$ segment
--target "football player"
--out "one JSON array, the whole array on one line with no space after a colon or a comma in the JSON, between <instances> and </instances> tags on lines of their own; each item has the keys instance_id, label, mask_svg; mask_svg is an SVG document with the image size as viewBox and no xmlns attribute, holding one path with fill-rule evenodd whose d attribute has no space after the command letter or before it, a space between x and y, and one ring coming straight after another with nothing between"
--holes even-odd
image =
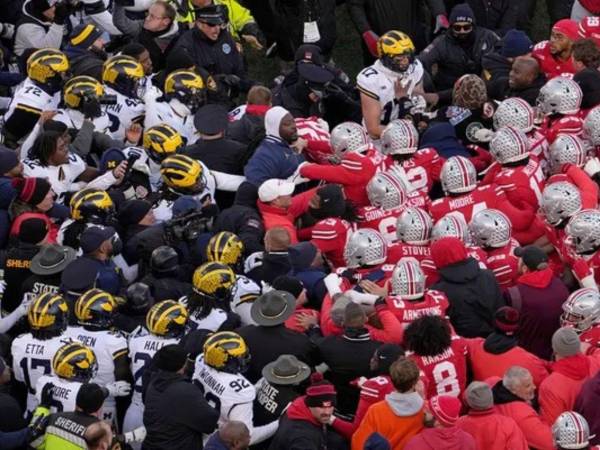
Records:
<instances>
[{"instance_id":1,"label":"football player","mask_svg":"<svg viewBox=\"0 0 600 450\"><path fill-rule=\"evenodd\" d=\"M205 329L213 331L236 329L240 324L240 317L236 314L231 312L230 307L236 282L236 275L229 266L215 262L207 262L197 268L194 272L192 280L192 294L180 300L187 305L190 315L189 326L190 330L199 329Z\"/></svg>"},{"instance_id":2,"label":"football player","mask_svg":"<svg viewBox=\"0 0 600 450\"><path fill-rule=\"evenodd\" d=\"M96 374L98 367L96 356L91 348L78 342L71 342L64 345L58 349L52 360L52 374L44 375L39 378L36 389L36 396L38 403L41 402L41 394L45 386L50 383L53 385L50 412L54 413L59 412L71 412L76 410L76 397L82 384L89 382Z\"/></svg>"},{"instance_id":3,"label":"football player","mask_svg":"<svg viewBox=\"0 0 600 450\"><path fill-rule=\"evenodd\" d=\"M313 227L311 231L311 241L321 252L325 260L332 269L336 269L345 266L344 254L344 250L348 237L354 229L354 225L340 218L328 218L318 222Z\"/></svg>"},{"instance_id":4,"label":"football player","mask_svg":"<svg viewBox=\"0 0 600 450\"><path fill-rule=\"evenodd\" d=\"M394 120L383 131L381 138L381 152L390 157L385 162L390 166L402 168L411 187L411 196L423 195L427 196L434 183L440 179L440 172L443 162L435 149L431 148L418 149L418 133L412 122L408 120Z\"/></svg>"},{"instance_id":5,"label":"football player","mask_svg":"<svg viewBox=\"0 0 600 450\"><path fill-rule=\"evenodd\" d=\"M103 419L117 423L115 396L128 396L131 390L127 341L121 333L112 329L113 321L117 306L116 301L112 295L99 289L94 288L86 292L77 299L74 309L77 320L78 326L69 327L65 334L75 340L90 347L94 352L98 361L98 372L92 381L106 387L111 386L110 395L106 398L103 408Z\"/></svg>"},{"instance_id":6,"label":"football player","mask_svg":"<svg viewBox=\"0 0 600 450\"><path fill-rule=\"evenodd\" d=\"M363 117L365 125L370 136L374 139L380 138L384 127L393 120L400 118L409 111L405 111L408 98L413 92L422 90L422 81L424 70L420 61L415 58L415 48L411 38L401 31L392 30L382 35L379 39L377 45L379 59L372 65L363 69L357 76L357 86L359 90Z\"/></svg>"},{"instance_id":7,"label":"football player","mask_svg":"<svg viewBox=\"0 0 600 450\"><path fill-rule=\"evenodd\" d=\"M600 294L596 289L584 288L571 293L562 306L564 312L561 316L561 327L573 327L580 335L579 337L581 342L589 343L592 350L600 346Z\"/></svg>"},{"instance_id":8,"label":"football player","mask_svg":"<svg viewBox=\"0 0 600 450\"><path fill-rule=\"evenodd\" d=\"M552 426L553 443L558 450L577 449L586 450L598 450L600 447L590 445L590 441L593 437L590 432L589 425L586 419L579 413L572 411L567 411L559 415Z\"/></svg>"},{"instance_id":9,"label":"football player","mask_svg":"<svg viewBox=\"0 0 600 450\"><path fill-rule=\"evenodd\" d=\"M57 109L60 99L60 92L69 67L69 62L66 56L59 50L49 48L37 50L27 59L27 78L17 89L12 97L8 110L4 116L3 134L7 145L13 148L17 147L18 143L32 131L42 112Z\"/></svg>"},{"instance_id":10,"label":"football player","mask_svg":"<svg viewBox=\"0 0 600 450\"><path fill-rule=\"evenodd\" d=\"M406 356L414 360L427 380L427 388L426 397L430 398L435 395L450 395L459 398L465 388L467 379L467 365L466 361L467 353L466 341L462 337L452 335L451 328L447 319L436 315L426 315L410 323L405 332L403 342L407 349Z\"/></svg>"},{"instance_id":11,"label":"football player","mask_svg":"<svg viewBox=\"0 0 600 450\"><path fill-rule=\"evenodd\" d=\"M367 134L362 126L353 122L345 122L336 126L331 133L330 141L335 157L340 163L335 165L327 164L304 164L299 167L299 172L301 176L308 179L321 180L342 185L347 199L358 207L370 205L366 190L367 185L376 172L384 167L384 156L373 147Z\"/></svg>"},{"instance_id":12,"label":"football player","mask_svg":"<svg viewBox=\"0 0 600 450\"><path fill-rule=\"evenodd\" d=\"M594 209L584 209L574 214L569 220L565 229L565 238L561 243L561 248L559 252L564 261L570 268L582 287L588 287L598 290L598 284L600 280L600 239L600 210Z\"/></svg>"},{"instance_id":13,"label":"football player","mask_svg":"<svg viewBox=\"0 0 600 450\"><path fill-rule=\"evenodd\" d=\"M235 287L232 294L231 301L230 310L240 316L242 325L255 324L252 319L250 310L254 301L261 294L261 290L260 286L246 276L239 274L243 272L243 261L244 247L243 243L239 237L233 233L226 231L222 231L213 236L209 241L206 250L208 261L223 264L229 266L235 273Z\"/></svg>"},{"instance_id":14,"label":"football player","mask_svg":"<svg viewBox=\"0 0 600 450\"><path fill-rule=\"evenodd\" d=\"M518 221L529 225L525 227L517 226L522 232L515 236L522 246L533 242L543 234L543 229L535 224L535 216L539 206L545 181L541 165L538 159L529 153L529 142L525 134L516 128L504 127L496 132L490 144L490 151L496 162L490 166L481 184L485 185L490 184L496 185L504 191L510 203L522 211ZM508 216L512 219L512 214Z\"/></svg>"},{"instance_id":15,"label":"football player","mask_svg":"<svg viewBox=\"0 0 600 450\"><path fill-rule=\"evenodd\" d=\"M500 286L504 288L509 287L514 285L519 275L518 269L519 257L514 255L514 250L520 246L519 242L512 238L512 226L510 221L507 216L500 211L492 209L485 209L474 215L469 227L471 235L475 244L487 252L487 265L489 269L493 271Z\"/></svg>"},{"instance_id":16,"label":"football player","mask_svg":"<svg viewBox=\"0 0 600 450\"><path fill-rule=\"evenodd\" d=\"M52 359L59 348L64 344L70 342L69 338L64 335L68 322L68 304L61 295L50 293L42 293L30 305L27 315L28 322L31 332L20 335L13 340L11 348L11 353L13 360L13 371L15 380L26 385L27 389L27 413L32 412L35 408L37 401L35 396L37 383L41 376L52 374Z\"/></svg>"},{"instance_id":17,"label":"football player","mask_svg":"<svg viewBox=\"0 0 600 450\"><path fill-rule=\"evenodd\" d=\"M124 140L126 136L126 131L134 124L141 124L145 113L145 106L143 102L139 97L138 89L140 80L144 77L144 71L142 65L132 57L121 55L110 57L104 64L102 77L106 94L116 96L117 102L111 105L105 105L105 110L111 123L109 128L110 132L115 139Z\"/></svg>"},{"instance_id":18,"label":"football player","mask_svg":"<svg viewBox=\"0 0 600 450\"><path fill-rule=\"evenodd\" d=\"M172 208L176 199L184 195L190 195L196 198L202 205L214 203L214 199L216 184L215 178L208 168L201 162L184 155L175 154L166 158L161 162L160 171L162 183L160 191L160 200L156 202L153 208L154 215L157 222L165 221L172 218Z\"/></svg>"},{"instance_id":19,"label":"football player","mask_svg":"<svg viewBox=\"0 0 600 450\"><path fill-rule=\"evenodd\" d=\"M185 140L185 145L190 145L196 142L198 137L194 123L194 115L197 110L206 103L207 91L205 82L201 76L193 70L181 69L170 73L165 80L163 97L158 99L145 95L146 105L145 129L161 124L166 124L179 132Z\"/></svg>"},{"instance_id":20,"label":"football player","mask_svg":"<svg viewBox=\"0 0 600 450\"><path fill-rule=\"evenodd\" d=\"M278 428L278 420L259 427L253 427L253 403L256 396L255 387L242 375L246 371L250 356L248 347L242 337L235 333L227 331L212 334L204 344L203 353L197 357L192 379L203 391L206 399L209 404L220 412L219 424L227 421L236 420L244 423L250 432L251 439L249 444L257 444L272 436Z\"/></svg>"},{"instance_id":21,"label":"football player","mask_svg":"<svg viewBox=\"0 0 600 450\"><path fill-rule=\"evenodd\" d=\"M187 309L181 304L172 300L164 300L151 307L146 316L146 326L137 328L130 336L128 344L129 350L129 358L131 362L131 372L134 380L133 393L130 405L126 412L123 424L123 432L131 431L143 425L143 419L144 405L142 397L142 376L147 365L152 359L157 351L164 346L178 343L185 332L188 316Z\"/></svg>"},{"instance_id":22,"label":"football player","mask_svg":"<svg viewBox=\"0 0 600 450\"><path fill-rule=\"evenodd\" d=\"M357 209L358 223L358 228L369 228L377 230L383 235L389 245L398 240L396 229L397 218L405 208L407 196L404 184L397 178L393 172L380 172L374 176L367 186L367 192L371 205Z\"/></svg>"},{"instance_id":23,"label":"football player","mask_svg":"<svg viewBox=\"0 0 600 450\"><path fill-rule=\"evenodd\" d=\"M548 142L551 144L559 133L581 136L583 133L583 121L580 112L580 108L583 95L578 83L569 78L557 77L550 80L541 88L537 99L538 109L545 117L539 132L544 134Z\"/></svg>"},{"instance_id":24,"label":"football player","mask_svg":"<svg viewBox=\"0 0 600 450\"><path fill-rule=\"evenodd\" d=\"M433 223L431 217L426 211L420 208L410 207L404 210L397 219L396 230L398 241L388 247L389 261L396 262L405 257L411 257L420 262L430 257L430 251L429 244Z\"/></svg>"}]
</instances>

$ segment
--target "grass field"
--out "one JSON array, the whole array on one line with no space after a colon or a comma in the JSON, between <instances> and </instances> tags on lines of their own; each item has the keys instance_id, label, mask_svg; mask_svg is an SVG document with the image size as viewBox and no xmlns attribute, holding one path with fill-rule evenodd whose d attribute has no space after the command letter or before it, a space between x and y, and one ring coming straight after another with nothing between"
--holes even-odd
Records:
<instances>
[{"instance_id":1,"label":"grass field","mask_svg":"<svg viewBox=\"0 0 600 450\"><path fill-rule=\"evenodd\" d=\"M345 3L337 7L337 40L333 56L338 66L344 69L352 80L362 68L362 59L360 45L360 38L351 21ZM273 78L278 75L280 70L278 59L267 59L256 53L250 53L248 57L250 73L252 78L270 86ZM536 42L548 38L550 25L544 0L538 0L531 34L532 39Z\"/></svg>"}]
</instances>

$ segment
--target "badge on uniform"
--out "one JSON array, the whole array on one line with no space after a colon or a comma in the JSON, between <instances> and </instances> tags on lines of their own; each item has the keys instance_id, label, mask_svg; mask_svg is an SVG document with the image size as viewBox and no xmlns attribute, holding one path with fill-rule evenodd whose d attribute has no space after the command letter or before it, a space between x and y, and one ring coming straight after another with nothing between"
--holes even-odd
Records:
<instances>
[{"instance_id":1,"label":"badge on uniform","mask_svg":"<svg viewBox=\"0 0 600 450\"><path fill-rule=\"evenodd\" d=\"M229 54L231 51L231 47L228 43L224 43L222 46L222 50L225 54Z\"/></svg>"}]
</instances>

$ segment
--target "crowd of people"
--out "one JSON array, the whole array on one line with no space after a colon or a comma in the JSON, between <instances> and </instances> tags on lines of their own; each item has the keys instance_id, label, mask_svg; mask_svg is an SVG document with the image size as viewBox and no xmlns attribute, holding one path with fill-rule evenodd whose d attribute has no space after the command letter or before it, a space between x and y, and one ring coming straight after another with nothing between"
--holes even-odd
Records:
<instances>
[{"instance_id":1,"label":"crowd of people","mask_svg":"<svg viewBox=\"0 0 600 450\"><path fill-rule=\"evenodd\" d=\"M304 0L5 0L0 6L0 108L2 112L0 158L0 449L269 450L536 450L600 449L600 0L547 0L552 27L547 40L534 43L529 32L541 1L454 0ZM352 78L334 61L340 33L354 35L362 50L363 69ZM252 64L263 64L268 57L279 62L282 73L273 79L253 80ZM356 30L336 30L336 9L346 8Z\"/></svg>"}]
</instances>

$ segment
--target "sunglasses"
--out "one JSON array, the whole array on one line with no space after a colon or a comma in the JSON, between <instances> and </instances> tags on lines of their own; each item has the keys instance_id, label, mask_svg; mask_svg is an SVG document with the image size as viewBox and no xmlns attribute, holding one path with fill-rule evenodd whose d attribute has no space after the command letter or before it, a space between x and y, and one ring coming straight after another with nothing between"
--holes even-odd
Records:
<instances>
[{"instance_id":1,"label":"sunglasses","mask_svg":"<svg viewBox=\"0 0 600 450\"><path fill-rule=\"evenodd\" d=\"M451 26L453 30L458 32L463 31L467 32L471 31L473 27L471 24L461 25L456 24Z\"/></svg>"}]
</instances>

